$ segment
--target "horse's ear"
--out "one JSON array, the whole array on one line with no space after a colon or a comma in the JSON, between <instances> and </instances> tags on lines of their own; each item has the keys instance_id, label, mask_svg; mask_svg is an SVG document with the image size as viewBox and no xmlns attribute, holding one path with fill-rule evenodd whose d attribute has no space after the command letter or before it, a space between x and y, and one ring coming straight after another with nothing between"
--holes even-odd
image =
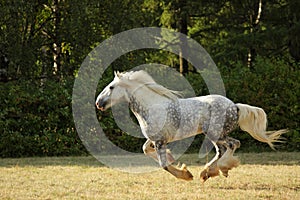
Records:
<instances>
[{"instance_id":1,"label":"horse's ear","mask_svg":"<svg viewBox=\"0 0 300 200\"><path fill-rule=\"evenodd\" d=\"M119 77L120 79L120 72L118 71L114 71L114 75L115 77Z\"/></svg>"}]
</instances>

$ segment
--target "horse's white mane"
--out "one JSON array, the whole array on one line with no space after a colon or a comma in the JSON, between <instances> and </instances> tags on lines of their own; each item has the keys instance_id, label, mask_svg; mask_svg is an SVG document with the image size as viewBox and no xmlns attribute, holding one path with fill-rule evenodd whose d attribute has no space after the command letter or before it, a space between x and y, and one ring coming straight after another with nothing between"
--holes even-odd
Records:
<instances>
[{"instance_id":1,"label":"horse's white mane","mask_svg":"<svg viewBox=\"0 0 300 200\"><path fill-rule=\"evenodd\" d=\"M134 71L119 73L121 72L115 72L115 76L119 77L119 79L123 81L127 81L134 82L134 83L144 85L151 90L160 95L165 96L173 100L175 100L179 99L177 98L182 96L180 92L168 89L161 85L160 85L154 81L152 77L145 71L144 70L140 70L138 71Z\"/></svg>"}]
</instances>

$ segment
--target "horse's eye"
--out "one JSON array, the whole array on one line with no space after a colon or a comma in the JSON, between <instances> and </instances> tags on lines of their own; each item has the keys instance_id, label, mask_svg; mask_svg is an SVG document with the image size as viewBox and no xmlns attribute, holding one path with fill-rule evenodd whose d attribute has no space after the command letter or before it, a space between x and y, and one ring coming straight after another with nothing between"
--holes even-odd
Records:
<instances>
[{"instance_id":1,"label":"horse's eye","mask_svg":"<svg viewBox=\"0 0 300 200\"><path fill-rule=\"evenodd\" d=\"M110 86L109 89L112 90L114 89L114 86Z\"/></svg>"}]
</instances>

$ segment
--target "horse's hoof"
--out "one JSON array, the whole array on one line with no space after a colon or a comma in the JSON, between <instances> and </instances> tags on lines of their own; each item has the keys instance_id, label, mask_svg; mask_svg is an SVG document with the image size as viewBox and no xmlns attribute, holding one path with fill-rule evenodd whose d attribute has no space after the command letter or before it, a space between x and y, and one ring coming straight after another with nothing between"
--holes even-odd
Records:
<instances>
[{"instance_id":1,"label":"horse's hoof","mask_svg":"<svg viewBox=\"0 0 300 200\"><path fill-rule=\"evenodd\" d=\"M183 163L180 169L182 172L183 173L182 178L183 179L188 181L193 180L193 176L191 172L187 170L187 166L184 164Z\"/></svg>"},{"instance_id":2,"label":"horse's hoof","mask_svg":"<svg viewBox=\"0 0 300 200\"><path fill-rule=\"evenodd\" d=\"M177 175L177 178L184 180L189 181L193 180L193 176L192 173L187 170L182 170L184 171L181 171L180 175Z\"/></svg>"},{"instance_id":3,"label":"horse's hoof","mask_svg":"<svg viewBox=\"0 0 300 200\"><path fill-rule=\"evenodd\" d=\"M209 179L210 177L209 173L209 169L204 169L200 174L200 179L202 183L203 183Z\"/></svg>"},{"instance_id":4,"label":"horse's hoof","mask_svg":"<svg viewBox=\"0 0 300 200\"><path fill-rule=\"evenodd\" d=\"M185 176L184 174L185 178L185 180L189 181L193 180L193 175L191 173L191 171L190 173L187 169L185 172Z\"/></svg>"},{"instance_id":5,"label":"horse's hoof","mask_svg":"<svg viewBox=\"0 0 300 200\"><path fill-rule=\"evenodd\" d=\"M188 181L193 180L193 176L191 172L188 171L186 165L183 164L180 169L177 168L172 166L172 165L167 166L169 167L164 168L173 175L179 179L187 180Z\"/></svg>"},{"instance_id":6,"label":"horse's hoof","mask_svg":"<svg viewBox=\"0 0 300 200\"><path fill-rule=\"evenodd\" d=\"M223 176L227 178L229 176L228 171L227 169L227 171L223 171L221 170Z\"/></svg>"},{"instance_id":7,"label":"horse's hoof","mask_svg":"<svg viewBox=\"0 0 300 200\"><path fill-rule=\"evenodd\" d=\"M203 183L210 178L214 177L219 175L219 168L217 167L209 167L205 169L201 172L200 177L201 182Z\"/></svg>"},{"instance_id":8,"label":"horse's hoof","mask_svg":"<svg viewBox=\"0 0 300 200\"><path fill-rule=\"evenodd\" d=\"M208 174L206 169L202 171L200 175L200 181L203 183L210 178Z\"/></svg>"}]
</instances>

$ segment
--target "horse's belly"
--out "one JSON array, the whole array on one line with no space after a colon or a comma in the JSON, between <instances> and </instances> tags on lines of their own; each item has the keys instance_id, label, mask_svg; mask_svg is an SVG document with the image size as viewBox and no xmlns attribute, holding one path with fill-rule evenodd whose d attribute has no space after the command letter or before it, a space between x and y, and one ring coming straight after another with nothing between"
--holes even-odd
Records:
<instances>
[{"instance_id":1,"label":"horse's belly","mask_svg":"<svg viewBox=\"0 0 300 200\"><path fill-rule=\"evenodd\" d=\"M202 129L202 124L196 123L198 124L190 124L190 126L184 126L179 128L176 132L176 133L172 139L172 141L175 141L187 138L192 137L196 135L201 134L203 132Z\"/></svg>"},{"instance_id":2,"label":"horse's belly","mask_svg":"<svg viewBox=\"0 0 300 200\"><path fill-rule=\"evenodd\" d=\"M183 133L181 132L176 134L172 141L171 142L180 140L195 136L202 133L202 129L200 129L202 128L198 129L198 131L193 132L186 134L188 133Z\"/></svg>"}]
</instances>

